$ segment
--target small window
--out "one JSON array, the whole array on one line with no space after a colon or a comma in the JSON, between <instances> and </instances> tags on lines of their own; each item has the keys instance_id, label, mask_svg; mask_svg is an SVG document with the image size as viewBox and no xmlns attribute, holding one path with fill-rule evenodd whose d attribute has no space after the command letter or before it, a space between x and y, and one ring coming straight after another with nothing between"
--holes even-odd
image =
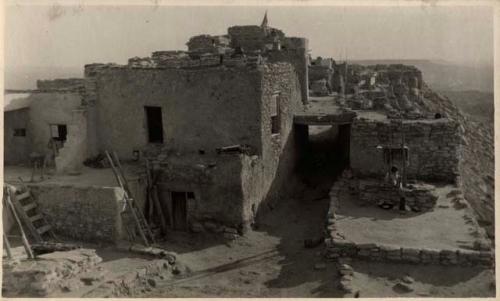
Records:
<instances>
[{"instance_id":1,"label":"small window","mask_svg":"<svg viewBox=\"0 0 500 301\"><path fill-rule=\"evenodd\" d=\"M26 129L24 128L16 128L15 130L14 128L14 132L13 136L18 137L25 137L26 135Z\"/></svg>"},{"instance_id":2,"label":"small window","mask_svg":"<svg viewBox=\"0 0 500 301\"><path fill-rule=\"evenodd\" d=\"M271 105L270 103L271 113L271 134L279 134L280 132L280 111L279 94L275 94L271 99Z\"/></svg>"},{"instance_id":3,"label":"small window","mask_svg":"<svg viewBox=\"0 0 500 301\"><path fill-rule=\"evenodd\" d=\"M388 148L384 149L384 159L385 163L391 165L395 162L401 162L402 160L402 153L401 148ZM408 153L408 149L406 146L404 149L404 155L407 166L409 163Z\"/></svg>"},{"instance_id":4,"label":"small window","mask_svg":"<svg viewBox=\"0 0 500 301\"><path fill-rule=\"evenodd\" d=\"M151 143L163 143L163 131L162 112L161 107L146 106L145 109L147 125L148 135L148 141Z\"/></svg>"},{"instance_id":5,"label":"small window","mask_svg":"<svg viewBox=\"0 0 500 301\"><path fill-rule=\"evenodd\" d=\"M50 124L51 138L57 141L62 141L62 142L66 141L67 137L67 126L64 124L52 124L51 126Z\"/></svg>"}]
</instances>

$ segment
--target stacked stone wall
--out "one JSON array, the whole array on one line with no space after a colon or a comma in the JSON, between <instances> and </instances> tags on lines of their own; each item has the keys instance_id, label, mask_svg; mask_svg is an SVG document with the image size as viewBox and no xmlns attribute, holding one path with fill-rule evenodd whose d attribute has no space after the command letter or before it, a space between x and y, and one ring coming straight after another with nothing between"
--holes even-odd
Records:
<instances>
[{"instance_id":1,"label":"stacked stone wall","mask_svg":"<svg viewBox=\"0 0 500 301\"><path fill-rule=\"evenodd\" d=\"M339 207L339 199L342 193L346 193L350 189L349 184L349 180L344 178L336 182L329 193L330 199L329 209L327 215L326 232L327 238L325 239L326 251L326 257L331 260L337 261L343 257L356 258L373 261L384 261L399 262L417 264L446 265L475 266L477 265L491 267L494 263L494 253L490 251L489 246L480 246L480 250L455 250L420 248L406 248L395 246L376 243L357 244L344 238L342 234L337 231L336 222L336 213Z\"/></svg>"},{"instance_id":2,"label":"stacked stone wall","mask_svg":"<svg viewBox=\"0 0 500 301\"><path fill-rule=\"evenodd\" d=\"M83 91L84 87L84 79L80 78L64 78L66 79L43 80L37 80L37 89L43 91L69 91L78 92Z\"/></svg>"},{"instance_id":3,"label":"stacked stone wall","mask_svg":"<svg viewBox=\"0 0 500 301\"><path fill-rule=\"evenodd\" d=\"M123 190L119 188L88 187L49 185L31 185L30 188L42 213L53 228L54 232L58 235L82 241L97 241L113 243L121 238L121 220L120 211L122 207L123 194Z\"/></svg>"},{"instance_id":4,"label":"stacked stone wall","mask_svg":"<svg viewBox=\"0 0 500 301\"><path fill-rule=\"evenodd\" d=\"M363 204L376 205L381 201L392 204L396 207L399 202L402 194L398 188L386 184L380 181L360 180L359 183L359 199ZM409 184L403 191L407 206L414 210L423 211L430 210L435 207L438 198L434 193L434 188L432 185L420 184Z\"/></svg>"},{"instance_id":5,"label":"stacked stone wall","mask_svg":"<svg viewBox=\"0 0 500 301\"><path fill-rule=\"evenodd\" d=\"M409 164L406 168L407 179L451 182L455 182L458 175L458 167L461 154L460 138L457 123L449 119L407 121L402 125L398 122L391 122L387 120L372 120L357 118L351 126L351 166L356 176L381 178L390 170L389 162L385 162L384 155L384 148L400 149L402 142L401 132L404 132L405 145L409 148L408 153ZM396 165L402 171L402 162L393 161L391 165Z\"/></svg>"}]
</instances>

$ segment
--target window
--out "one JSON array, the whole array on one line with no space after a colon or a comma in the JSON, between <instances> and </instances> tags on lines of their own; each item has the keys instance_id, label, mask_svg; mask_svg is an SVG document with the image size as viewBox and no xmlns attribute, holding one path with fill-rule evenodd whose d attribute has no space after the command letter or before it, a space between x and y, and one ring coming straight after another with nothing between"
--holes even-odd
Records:
<instances>
[{"instance_id":1,"label":"window","mask_svg":"<svg viewBox=\"0 0 500 301\"><path fill-rule=\"evenodd\" d=\"M148 135L148 141L151 143L163 143L163 133L162 112L161 107L146 106L145 109L147 125Z\"/></svg>"},{"instance_id":2,"label":"window","mask_svg":"<svg viewBox=\"0 0 500 301\"><path fill-rule=\"evenodd\" d=\"M67 126L64 124L51 124L50 126L51 138L57 141L62 141L62 142L66 141L67 137Z\"/></svg>"},{"instance_id":3,"label":"window","mask_svg":"<svg viewBox=\"0 0 500 301\"><path fill-rule=\"evenodd\" d=\"M26 129L24 128L16 128L15 130L14 128L14 132L13 136L18 137L25 137L26 135Z\"/></svg>"},{"instance_id":4,"label":"window","mask_svg":"<svg viewBox=\"0 0 500 301\"><path fill-rule=\"evenodd\" d=\"M272 96L270 105L271 111L270 115L271 117L271 134L279 134L280 132L280 111L279 94L276 94Z\"/></svg>"},{"instance_id":5,"label":"window","mask_svg":"<svg viewBox=\"0 0 500 301\"><path fill-rule=\"evenodd\" d=\"M386 164L393 164L393 162L401 162L402 160L402 152L401 148L385 148L384 151L384 160ZM404 155L406 163L406 165L409 165L408 150L407 146L404 149Z\"/></svg>"}]
</instances>

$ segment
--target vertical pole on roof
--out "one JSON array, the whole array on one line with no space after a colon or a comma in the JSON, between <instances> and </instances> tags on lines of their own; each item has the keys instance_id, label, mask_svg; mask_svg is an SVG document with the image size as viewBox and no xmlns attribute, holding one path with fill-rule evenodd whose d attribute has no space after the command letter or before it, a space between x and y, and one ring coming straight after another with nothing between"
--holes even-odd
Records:
<instances>
[{"instance_id":1,"label":"vertical pole on roof","mask_svg":"<svg viewBox=\"0 0 500 301\"><path fill-rule=\"evenodd\" d=\"M406 185L406 165L405 146L405 136L404 129L403 116L401 116L401 130L402 140L401 144L402 158L402 186L405 187Z\"/></svg>"}]
</instances>

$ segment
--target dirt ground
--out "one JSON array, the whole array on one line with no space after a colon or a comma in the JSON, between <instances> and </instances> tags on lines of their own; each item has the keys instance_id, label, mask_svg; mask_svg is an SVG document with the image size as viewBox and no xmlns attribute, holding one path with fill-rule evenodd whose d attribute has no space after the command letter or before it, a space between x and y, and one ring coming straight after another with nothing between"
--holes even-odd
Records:
<instances>
[{"instance_id":1,"label":"dirt ground","mask_svg":"<svg viewBox=\"0 0 500 301\"><path fill-rule=\"evenodd\" d=\"M324 261L323 244L311 249L304 248L304 239L321 237L328 200L319 196L324 192L306 191L303 197L286 200L264 213L259 220L259 228L230 243L215 240L209 236L202 239L203 235L170 237L164 247L179 254L178 259L189 268L190 273L167 281L159 281L154 288L139 297L343 297L344 295L338 288L339 279L335 263ZM476 268L448 267L354 261L352 265L354 269L353 287L363 297L481 297L494 296L495 292L493 271ZM394 287L403 277L408 275L414 278L411 292L404 292Z\"/></svg>"},{"instance_id":2,"label":"dirt ground","mask_svg":"<svg viewBox=\"0 0 500 301\"><path fill-rule=\"evenodd\" d=\"M495 279L493 270L487 270L479 268L469 268L458 267L428 266L405 264L385 263L381 263L361 261L351 263L354 270L352 285L356 290L360 290L360 297L476 297L495 297ZM407 284L413 291L404 291L394 286L406 276L409 276L414 282Z\"/></svg>"},{"instance_id":3,"label":"dirt ground","mask_svg":"<svg viewBox=\"0 0 500 301\"><path fill-rule=\"evenodd\" d=\"M323 217L327 212L328 199L312 197L311 199L292 199L282 202L264 214L260 220L258 229L249 232L246 236L229 243L217 242L209 237L203 240L190 238L198 242L191 245L186 241L171 237L164 247L178 253L178 259L190 269L191 273L173 281L159 282L156 288L142 297L338 297L343 296L336 288L334 263L324 263L322 244L315 248L309 249L304 248L304 239L321 237L323 228ZM323 263L315 268L317 263Z\"/></svg>"},{"instance_id":4,"label":"dirt ground","mask_svg":"<svg viewBox=\"0 0 500 301\"><path fill-rule=\"evenodd\" d=\"M377 243L412 248L446 249L451 250L472 249L475 241L484 239L486 234L477 224L471 221L474 216L470 208L455 208L449 193L457 188L452 185L444 185L436 188L436 193L439 197L435 208L428 212L407 212L403 216L396 210L384 210L375 206L359 206L354 199L346 193L342 195L337 218L337 226L340 232L344 234L346 238L357 243Z\"/></svg>"}]
</instances>

